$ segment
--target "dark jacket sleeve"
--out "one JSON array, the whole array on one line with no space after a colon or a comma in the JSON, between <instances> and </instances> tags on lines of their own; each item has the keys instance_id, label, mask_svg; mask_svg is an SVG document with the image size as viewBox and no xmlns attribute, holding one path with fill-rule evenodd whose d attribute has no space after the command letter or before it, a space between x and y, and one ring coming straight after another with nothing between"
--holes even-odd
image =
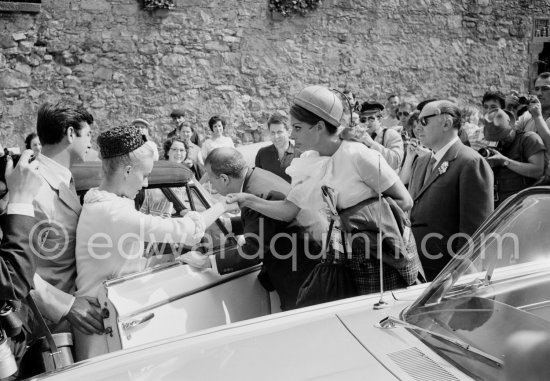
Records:
<instances>
[{"instance_id":1,"label":"dark jacket sleeve","mask_svg":"<svg viewBox=\"0 0 550 381\"><path fill-rule=\"evenodd\" d=\"M260 150L259 149L255 158L255 167L263 168L262 167L261 162L262 148Z\"/></svg>"},{"instance_id":2,"label":"dark jacket sleeve","mask_svg":"<svg viewBox=\"0 0 550 381\"><path fill-rule=\"evenodd\" d=\"M0 274L1 278L0 291L0 300L9 300L22 299L26 297L33 286L33 278L36 268L35 259L30 246L29 239L29 235L36 220L32 217L15 214L4 216L5 220L2 227L4 236L0 245Z\"/></svg>"},{"instance_id":3,"label":"dark jacket sleeve","mask_svg":"<svg viewBox=\"0 0 550 381\"><path fill-rule=\"evenodd\" d=\"M465 163L464 168L460 176L459 186L460 204L460 222L459 231L470 236L474 233L493 211L494 207L493 194L493 172L487 161L480 156L469 163Z\"/></svg>"}]
</instances>

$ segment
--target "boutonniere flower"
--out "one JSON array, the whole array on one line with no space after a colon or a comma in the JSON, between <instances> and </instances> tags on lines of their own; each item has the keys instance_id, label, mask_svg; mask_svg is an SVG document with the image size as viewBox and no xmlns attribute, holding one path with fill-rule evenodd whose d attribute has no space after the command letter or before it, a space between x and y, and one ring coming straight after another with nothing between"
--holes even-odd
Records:
<instances>
[{"instance_id":1,"label":"boutonniere flower","mask_svg":"<svg viewBox=\"0 0 550 381\"><path fill-rule=\"evenodd\" d=\"M440 175L444 174L447 170L449 166L449 165L448 161L444 161L439 167L438 170Z\"/></svg>"}]
</instances>

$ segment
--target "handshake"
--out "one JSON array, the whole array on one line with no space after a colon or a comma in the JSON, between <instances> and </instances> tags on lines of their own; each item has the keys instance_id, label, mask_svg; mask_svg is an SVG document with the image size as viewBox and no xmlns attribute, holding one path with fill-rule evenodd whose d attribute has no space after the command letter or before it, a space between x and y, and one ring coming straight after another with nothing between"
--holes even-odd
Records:
<instances>
[{"instance_id":1,"label":"handshake","mask_svg":"<svg viewBox=\"0 0 550 381\"><path fill-rule=\"evenodd\" d=\"M244 201L247 199L248 194L244 193L236 193L232 194L228 194L226 197L221 197L221 201L226 212L237 214L243 206Z\"/></svg>"}]
</instances>

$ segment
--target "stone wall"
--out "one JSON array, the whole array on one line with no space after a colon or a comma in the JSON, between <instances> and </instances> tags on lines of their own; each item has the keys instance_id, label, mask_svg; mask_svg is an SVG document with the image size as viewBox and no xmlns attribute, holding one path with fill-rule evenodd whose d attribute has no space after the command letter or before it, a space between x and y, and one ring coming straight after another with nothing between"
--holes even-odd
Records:
<instances>
[{"instance_id":1,"label":"stone wall","mask_svg":"<svg viewBox=\"0 0 550 381\"><path fill-rule=\"evenodd\" d=\"M532 33L532 17L550 6L550 0L453 0L326 0L320 8L306 17L279 18L269 15L267 0L177 0L174 10L149 12L141 9L138 0L43 0L40 14L18 14L0 13L0 142L8 146L21 144L23 137L34 128L37 108L44 101L67 97L79 100L92 111L100 131L140 116L155 124L153 136L158 143L172 127L169 112L176 107L187 110L189 122L203 133L209 117L218 114L227 117L230 134L238 141L257 140L268 115L276 109L287 110L293 95L306 84L321 84L342 89L347 87L359 92L359 98L376 97L382 100L392 92L420 100L432 96L454 97L475 103L488 88L525 90L529 65L528 48Z\"/></svg>"}]
</instances>

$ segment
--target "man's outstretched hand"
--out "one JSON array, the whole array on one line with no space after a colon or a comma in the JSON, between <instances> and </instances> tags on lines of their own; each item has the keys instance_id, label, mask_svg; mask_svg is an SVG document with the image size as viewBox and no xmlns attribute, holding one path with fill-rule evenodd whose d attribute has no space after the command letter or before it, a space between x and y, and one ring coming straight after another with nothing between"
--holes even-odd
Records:
<instances>
[{"instance_id":1,"label":"man's outstretched hand","mask_svg":"<svg viewBox=\"0 0 550 381\"><path fill-rule=\"evenodd\" d=\"M104 331L103 322L101 315L100 305L96 298L86 296L81 297L76 297L76 298L71 308L66 317L73 327L84 333L89 335L94 334L103 334Z\"/></svg>"}]
</instances>

